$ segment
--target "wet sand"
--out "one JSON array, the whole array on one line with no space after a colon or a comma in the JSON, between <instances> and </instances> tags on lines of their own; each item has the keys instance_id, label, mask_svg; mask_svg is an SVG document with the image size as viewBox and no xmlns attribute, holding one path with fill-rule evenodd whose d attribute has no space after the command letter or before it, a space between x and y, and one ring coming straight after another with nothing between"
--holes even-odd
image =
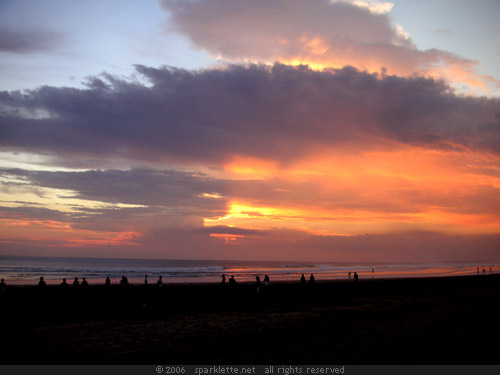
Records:
<instances>
[{"instance_id":1,"label":"wet sand","mask_svg":"<svg viewBox=\"0 0 500 375\"><path fill-rule=\"evenodd\" d=\"M50 286L43 290L32 286L15 286L0 294L1 324L2 335L0 347L2 364L285 364L498 364L500 360L494 343L500 334L500 275L407 279L316 282L315 286L276 282L269 288L262 287L258 295L253 284L238 284L235 289L214 284L167 285L163 288L132 286L127 288L96 286L75 289Z\"/></svg>"}]
</instances>

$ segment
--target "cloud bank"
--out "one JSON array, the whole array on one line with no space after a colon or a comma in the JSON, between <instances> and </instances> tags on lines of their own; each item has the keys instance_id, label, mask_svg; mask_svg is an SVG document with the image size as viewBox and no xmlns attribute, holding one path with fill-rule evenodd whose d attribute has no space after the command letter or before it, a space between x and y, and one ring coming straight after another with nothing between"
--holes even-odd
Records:
<instances>
[{"instance_id":1,"label":"cloud bank","mask_svg":"<svg viewBox=\"0 0 500 375\"><path fill-rule=\"evenodd\" d=\"M386 72L404 77L416 73L434 77L443 77L460 87L485 92L498 89L499 82L490 77L480 75L476 70L478 63L439 49L419 50L401 26L393 25L389 15L390 4L360 1L296 0L234 0L215 0L193 1L163 0L162 4L171 16L172 30L188 37L194 45L226 61L241 62L247 61L272 62L277 61L295 64L303 63L318 68L351 66L371 72Z\"/></svg>"},{"instance_id":2,"label":"cloud bank","mask_svg":"<svg viewBox=\"0 0 500 375\"><path fill-rule=\"evenodd\" d=\"M194 72L171 68L158 69L138 66L137 71L150 81L150 85L124 80L111 76L90 79L86 89L45 87L25 93L15 92L0 92L1 119L0 144L4 150L23 151L50 155L59 158L59 163L82 163L93 157L138 160L163 160L220 164L237 154L287 163L318 149L335 149L348 146L354 149L376 149L409 145L445 150L450 149L500 153L500 103L498 99L466 97L455 94L444 82L417 77L406 78L361 72L351 67L336 70L314 71L304 66L296 67L276 64L271 67L260 65L238 66Z\"/></svg>"}]
</instances>

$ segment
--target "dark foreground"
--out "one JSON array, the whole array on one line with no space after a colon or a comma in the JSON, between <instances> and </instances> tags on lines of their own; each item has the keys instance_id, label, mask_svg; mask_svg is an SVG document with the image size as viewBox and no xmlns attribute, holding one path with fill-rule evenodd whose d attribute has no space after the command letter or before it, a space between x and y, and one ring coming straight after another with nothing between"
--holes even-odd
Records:
<instances>
[{"instance_id":1,"label":"dark foreground","mask_svg":"<svg viewBox=\"0 0 500 375\"><path fill-rule=\"evenodd\" d=\"M33 287L12 287L1 294L1 364L281 364L499 364L500 360L495 343L500 333L500 274L462 277L392 280L362 280L358 282L319 282L313 287L296 284L276 283L258 296L253 285L239 285L234 289L217 285L168 285L162 289L133 286L127 288L94 286L84 289L49 287L43 290Z\"/></svg>"}]
</instances>

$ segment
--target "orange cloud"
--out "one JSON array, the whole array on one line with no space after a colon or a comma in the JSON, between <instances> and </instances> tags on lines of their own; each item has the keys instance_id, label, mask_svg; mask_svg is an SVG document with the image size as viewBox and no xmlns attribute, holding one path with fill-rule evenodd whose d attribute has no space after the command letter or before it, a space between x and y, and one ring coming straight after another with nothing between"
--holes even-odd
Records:
<instances>
[{"instance_id":1,"label":"orange cloud","mask_svg":"<svg viewBox=\"0 0 500 375\"><path fill-rule=\"evenodd\" d=\"M278 165L274 161L254 157L234 156L228 162L224 164L224 170L242 179L248 178L255 179L265 179L274 176L278 171Z\"/></svg>"},{"instance_id":2,"label":"orange cloud","mask_svg":"<svg viewBox=\"0 0 500 375\"><path fill-rule=\"evenodd\" d=\"M262 189L252 197L252 191L246 196L240 192L240 198L230 198L226 215L222 217L205 219L205 226L227 225L236 227L266 230L278 228L303 231L319 235L354 235L366 233L378 233L431 230L452 234L496 234L500 225L500 177L498 173L500 158L492 154L472 152L435 150L400 145L394 149L351 153L344 149L335 151L327 150L315 153L288 166L265 169L267 191ZM262 179L263 172L257 168L245 170L245 180ZM241 176L231 173L233 179ZM259 166L267 166L264 161Z\"/></svg>"}]
</instances>

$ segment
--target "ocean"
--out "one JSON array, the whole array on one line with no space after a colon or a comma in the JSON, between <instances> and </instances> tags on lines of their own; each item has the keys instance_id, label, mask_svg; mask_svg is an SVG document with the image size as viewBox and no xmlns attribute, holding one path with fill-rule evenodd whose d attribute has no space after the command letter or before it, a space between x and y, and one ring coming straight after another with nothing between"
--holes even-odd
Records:
<instances>
[{"instance_id":1,"label":"ocean","mask_svg":"<svg viewBox=\"0 0 500 375\"><path fill-rule=\"evenodd\" d=\"M65 277L69 283L77 276L80 280L85 277L90 284L103 284L107 275L114 283L118 283L123 276L127 277L130 283L143 283L146 274L150 283L155 283L161 274L164 283L191 283L220 282L222 273L226 275L226 280L233 275L238 282L254 281L257 274L262 280L266 274L273 281L298 281L303 273L308 278L313 273L317 281L347 279L356 272L360 278L389 278L468 275L496 273L500 273L500 264L492 264L476 262L461 262L422 264L404 264L317 262L248 261L188 260L134 259L47 257L20 256L0 256L0 276L9 285L37 284L40 277L44 277L47 284L59 284Z\"/></svg>"}]
</instances>

